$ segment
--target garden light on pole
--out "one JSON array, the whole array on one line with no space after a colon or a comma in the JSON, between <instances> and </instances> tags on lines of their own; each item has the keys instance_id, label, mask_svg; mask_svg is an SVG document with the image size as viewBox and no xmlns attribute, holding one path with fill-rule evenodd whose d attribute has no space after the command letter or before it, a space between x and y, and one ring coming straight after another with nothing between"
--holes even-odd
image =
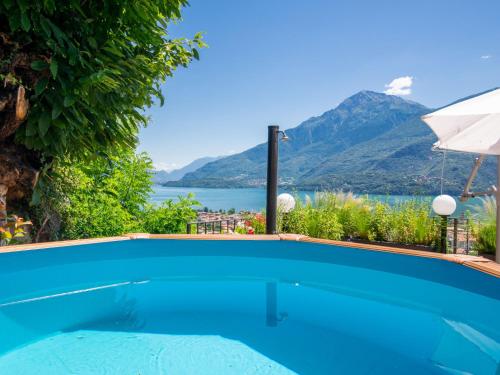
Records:
<instances>
[{"instance_id":1,"label":"garden light on pole","mask_svg":"<svg viewBox=\"0 0 500 375\"><path fill-rule=\"evenodd\" d=\"M435 213L441 217L441 227L440 250L443 254L447 252L447 218L455 212L456 206L456 202L454 198L448 195L443 194L438 196L433 200L432 204L432 208Z\"/></svg>"},{"instance_id":2,"label":"garden light on pole","mask_svg":"<svg viewBox=\"0 0 500 375\"><path fill-rule=\"evenodd\" d=\"M443 194L438 196L433 200L432 205L433 210L437 215L444 216L448 216L452 215L455 211L456 207L456 202L454 198L448 195Z\"/></svg>"}]
</instances>

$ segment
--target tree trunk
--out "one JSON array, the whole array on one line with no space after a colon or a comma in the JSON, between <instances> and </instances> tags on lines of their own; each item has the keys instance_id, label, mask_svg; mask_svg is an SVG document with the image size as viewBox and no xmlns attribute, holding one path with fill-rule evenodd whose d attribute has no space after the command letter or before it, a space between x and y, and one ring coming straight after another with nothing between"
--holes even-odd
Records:
<instances>
[{"instance_id":1,"label":"tree trunk","mask_svg":"<svg viewBox=\"0 0 500 375\"><path fill-rule=\"evenodd\" d=\"M0 142L0 188L0 206L0 221L2 214L2 202L4 205L3 209L6 210L6 205L8 204L9 209L19 211L25 212L29 205L34 187L37 181L41 164L37 153L27 149L24 146L16 144L11 140Z\"/></svg>"},{"instance_id":2,"label":"tree trunk","mask_svg":"<svg viewBox=\"0 0 500 375\"><path fill-rule=\"evenodd\" d=\"M5 214L7 204L9 209L24 211L28 206L41 166L40 154L14 142L17 130L21 130L27 118L29 109L29 94L42 75L49 73L34 71L31 67L31 63L36 60L47 60L47 57L36 54L30 43L21 43L15 40L15 35L11 35L6 28L7 23L0 19L0 78L0 129L0 186L4 186L0 192L0 217ZM2 193L7 188L7 192Z\"/></svg>"},{"instance_id":3,"label":"tree trunk","mask_svg":"<svg viewBox=\"0 0 500 375\"><path fill-rule=\"evenodd\" d=\"M2 186L2 190L0 190L0 221L2 216L2 211L6 211L6 205L13 209L25 211L31 198L33 189L37 181L38 175L41 165L38 153L14 142L15 133L23 124L27 118L29 105L24 87L20 85L16 85L6 80L0 86L0 186Z\"/></svg>"},{"instance_id":4,"label":"tree trunk","mask_svg":"<svg viewBox=\"0 0 500 375\"><path fill-rule=\"evenodd\" d=\"M0 228L5 227L7 220L7 211L6 209L7 205L6 201L7 197L7 193L8 189L6 185L0 184Z\"/></svg>"}]
</instances>

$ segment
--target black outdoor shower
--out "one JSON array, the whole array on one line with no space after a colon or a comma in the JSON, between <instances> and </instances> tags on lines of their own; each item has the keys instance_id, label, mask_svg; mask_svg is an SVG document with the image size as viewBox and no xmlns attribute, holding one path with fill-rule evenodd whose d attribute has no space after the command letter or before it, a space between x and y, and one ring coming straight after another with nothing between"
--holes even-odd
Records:
<instances>
[{"instance_id":1,"label":"black outdoor shower","mask_svg":"<svg viewBox=\"0 0 500 375\"><path fill-rule=\"evenodd\" d=\"M277 201L278 179L278 158L279 150L278 143L280 133L282 141L287 141L288 137L284 131L280 131L278 125L270 125L268 128L268 149L267 172L267 185L266 208L266 234L277 234Z\"/></svg>"}]
</instances>

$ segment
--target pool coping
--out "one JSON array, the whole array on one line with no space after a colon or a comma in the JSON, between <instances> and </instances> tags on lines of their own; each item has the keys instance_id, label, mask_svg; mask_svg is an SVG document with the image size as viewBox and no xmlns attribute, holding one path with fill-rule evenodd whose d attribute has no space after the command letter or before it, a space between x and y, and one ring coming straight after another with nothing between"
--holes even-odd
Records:
<instances>
[{"instance_id":1,"label":"pool coping","mask_svg":"<svg viewBox=\"0 0 500 375\"><path fill-rule=\"evenodd\" d=\"M313 238L304 235L292 234L260 235L226 234L159 234L137 233L130 233L122 236L74 240L46 242L31 244L13 245L0 247L0 253L6 253L45 249L57 247L64 247L109 242L142 239L201 240L262 240L289 241L313 243L346 247L362 250L385 252L419 257L439 259L459 264L496 277L500 278L500 264L484 257L458 254L444 254L425 251L353 242Z\"/></svg>"}]
</instances>

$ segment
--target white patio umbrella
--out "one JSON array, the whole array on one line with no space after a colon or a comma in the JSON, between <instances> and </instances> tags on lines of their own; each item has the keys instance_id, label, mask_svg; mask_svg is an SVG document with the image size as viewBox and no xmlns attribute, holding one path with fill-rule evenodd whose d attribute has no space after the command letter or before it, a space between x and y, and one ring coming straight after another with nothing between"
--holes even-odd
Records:
<instances>
[{"instance_id":1,"label":"white patio umbrella","mask_svg":"<svg viewBox=\"0 0 500 375\"><path fill-rule=\"evenodd\" d=\"M435 147L444 150L449 150L488 155L496 155L498 160L497 181L497 187L500 187L500 88L488 92L457 103L423 116L422 120L431 128L438 138ZM496 255L496 261L500 263L500 192L496 189L497 212ZM475 174L473 170L471 177Z\"/></svg>"}]
</instances>

